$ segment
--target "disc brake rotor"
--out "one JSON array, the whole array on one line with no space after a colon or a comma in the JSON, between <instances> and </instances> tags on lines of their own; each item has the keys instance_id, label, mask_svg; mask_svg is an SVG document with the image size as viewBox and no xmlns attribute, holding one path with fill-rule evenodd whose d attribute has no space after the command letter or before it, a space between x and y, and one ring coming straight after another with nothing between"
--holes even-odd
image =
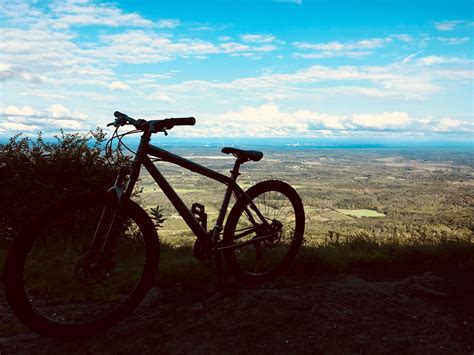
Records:
<instances>
[{"instance_id":1,"label":"disc brake rotor","mask_svg":"<svg viewBox=\"0 0 474 355\"><path fill-rule=\"evenodd\" d=\"M271 233L272 237L264 241L266 246L269 247L273 247L277 245L281 240L282 234L282 230L283 224L279 221L274 219L269 227L269 232Z\"/></svg>"},{"instance_id":2,"label":"disc brake rotor","mask_svg":"<svg viewBox=\"0 0 474 355\"><path fill-rule=\"evenodd\" d=\"M74 274L77 280L81 283L85 285L89 285L96 284L103 282L107 277L109 272L112 268L114 264L113 262L110 263L110 267L106 267L100 254L96 252L88 252L78 261L74 268Z\"/></svg>"}]
</instances>

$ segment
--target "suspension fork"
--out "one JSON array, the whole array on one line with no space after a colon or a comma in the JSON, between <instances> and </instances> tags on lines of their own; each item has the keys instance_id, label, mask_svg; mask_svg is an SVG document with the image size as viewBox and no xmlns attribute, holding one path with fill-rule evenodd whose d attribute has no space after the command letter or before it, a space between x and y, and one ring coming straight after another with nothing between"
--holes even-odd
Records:
<instances>
[{"instance_id":1,"label":"suspension fork","mask_svg":"<svg viewBox=\"0 0 474 355\"><path fill-rule=\"evenodd\" d=\"M113 256L116 244L119 237L119 227L123 220L124 213L126 206L126 202L130 197L136 182L138 178L140 166L139 161L134 161L131 166L124 166L120 168L113 186L107 191L115 196L119 208L104 208L97 226L89 251L98 252L103 260L110 260ZM125 190L123 188L125 180L128 175L130 177Z\"/></svg>"},{"instance_id":2,"label":"suspension fork","mask_svg":"<svg viewBox=\"0 0 474 355\"><path fill-rule=\"evenodd\" d=\"M149 142L151 134L148 130L143 135L139 146L131 166L124 166L120 168L113 186L107 192L114 194L117 200L118 208L113 209L105 208L102 212L101 217L97 226L91 246L89 250L100 252L102 258L109 260L112 258L118 238L118 226L122 223L123 213L126 207L126 202L130 198L140 173L142 158L146 153L146 148ZM130 176L125 189L123 189L124 183L127 176Z\"/></svg>"},{"instance_id":3,"label":"suspension fork","mask_svg":"<svg viewBox=\"0 0 474 355\"><path fill-rule=\"evenodd\" d=\"M90 246L88 251L98 251L104 248L104 234L109 235L111 230L110 222L111 218L115 220L116 216L115 217L116 212L109 208L104 208L102 211L101 216L98 223ZM123 186L126 176L130 175L131 170L129 166L124 166L120 168L114 183L112 187L108 189L108 193L114 194L119 202L119 205L123 204L123 199L124 193Z\"/></svg>"}]
</instances>

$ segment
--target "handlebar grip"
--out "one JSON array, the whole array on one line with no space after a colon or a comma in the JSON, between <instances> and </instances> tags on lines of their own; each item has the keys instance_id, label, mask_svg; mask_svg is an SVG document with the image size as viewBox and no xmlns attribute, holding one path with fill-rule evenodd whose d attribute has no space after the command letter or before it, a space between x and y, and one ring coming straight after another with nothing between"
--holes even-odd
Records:
<instances>
[{"instance_id":1,"label":"handlebar grip","mask_svg":"<svg viewBox=\"0 0 474 355\"><path fill-rule=\"evenodd\" d=\"M174 126L183 125L188 125L192 126L195 125L196 121L197 120L193 117L185 117L181 118L171 118L169 119L171 124Z\"/></svg>"},{"instance_id":2,"label":"handlebar grip","mask_svg":"<svg viewBox=\"0 0 474 355\"><path fill-rule=\"evenodd\" d=\"M121 118L125 116L125 117L128 116L118 111L115 111L114 113L114 117L119 118Z\"/></svg>"}]
</instances>

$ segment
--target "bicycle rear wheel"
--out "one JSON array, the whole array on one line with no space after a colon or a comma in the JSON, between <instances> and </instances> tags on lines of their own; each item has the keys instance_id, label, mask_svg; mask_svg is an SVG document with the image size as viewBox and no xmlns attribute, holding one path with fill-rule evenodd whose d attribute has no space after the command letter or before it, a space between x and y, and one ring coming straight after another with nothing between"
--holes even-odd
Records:
<instances>
[{"instance_id":1,"label":"bicycle rear wheel","mask_svg":"<svg viewBox=\"0 0 474 355\"><path fill-rule=\"evenodd\" d=\"M225 247L231 247L224 250L224 257L229 269L238 280L250 284L260 283L271 279L284 271L295 257L302 243L304 230L305 220L303 204L298 194L291 186L284 182L275 180L268 180L257 184L245 192L263 216L266 222L264 223L252 206L246 199L240 198L232 209L226 223L223 241Z\"/></svg>"},{"instance_id":2,"label":"bicycle rear wheel","mask_svg":"<svg viewBox=\"0 0 474 355\"><path fill-rule=\"evenodd\" d=\"M63 337L81 336L99 331L120 321L138 305L152 285L159 261L159 243L156 231L147 213L132 201L127 201L119 211L116 195L104 192L85 194L61 201L48 208L29 224L13 243L6 260L4 278L6 298L16 316L28 327L42 335ZM107 234L116 236L112 254L108 254L101 251ZM93 239L95 247L91 248Z\"/></svg>"}]
</instances>

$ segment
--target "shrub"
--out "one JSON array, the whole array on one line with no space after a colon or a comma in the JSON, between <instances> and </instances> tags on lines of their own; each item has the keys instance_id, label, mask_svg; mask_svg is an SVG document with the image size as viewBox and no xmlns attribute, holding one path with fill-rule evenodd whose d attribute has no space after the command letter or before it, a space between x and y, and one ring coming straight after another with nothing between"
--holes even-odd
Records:
<instances>
[{"instance_id":1,"label":"shrub","mask_svg":"<svg viewBox=\"0 0 474 355\"><path fill-rule=\"evenodd\" d=\"M104 142L106 134L99 128L95 131L91 131L86 134L60 132L53 142L45 141L40 132L35 140L18 134L12 137L7 144L0 145L0 211L0 246L5 246L20 226L42 208L67 195L86 191L103 190L111 185L119 165L128 162L129 158L113 157L106 159Z\"/></svg>"}]
</instances>

